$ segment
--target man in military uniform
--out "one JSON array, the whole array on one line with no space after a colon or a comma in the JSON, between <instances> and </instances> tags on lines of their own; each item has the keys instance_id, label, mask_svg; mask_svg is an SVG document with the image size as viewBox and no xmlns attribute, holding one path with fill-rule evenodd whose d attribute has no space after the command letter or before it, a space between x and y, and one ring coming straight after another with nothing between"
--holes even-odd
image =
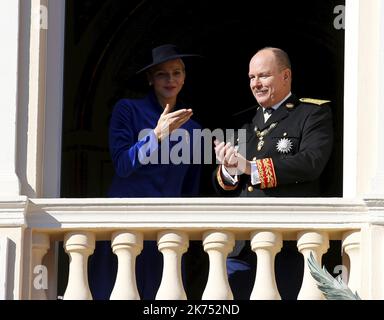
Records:
<instances>
[{"instance_id":1,"label":"man in military uniform","mask_svg":"<svg viewBox=\"0 0 384 320\"><path fill-rule=\"evenodd\" d=\"M311 99L299 99L291 93L292 72L289 57L283 50L276 48L264 48L256 53L252 58L249 65L250 88L259 105L251 122L242 126L246 131L246 155L242 155L237 151L239 146L234 146L229 143L215 141L215 154L221 165L216 169L214 182L216 190L221 194L248 197L313 197L320 196L319 178L330 156L333 143L333 131L331 110L327 101L323 101ZM247 269L244 265L229 264L229 274L231 280L231 272ZM241 253L237 244L235 256L241 257ZM251 251L247 245L246 250Z\"/></svg>"}]
</instances>

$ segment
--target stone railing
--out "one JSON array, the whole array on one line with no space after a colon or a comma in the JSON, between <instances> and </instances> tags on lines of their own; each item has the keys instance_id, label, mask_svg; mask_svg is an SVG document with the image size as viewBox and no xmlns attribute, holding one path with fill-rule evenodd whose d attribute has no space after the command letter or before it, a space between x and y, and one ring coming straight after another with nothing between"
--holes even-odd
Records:
<instances>
[{"instance_id":1,"label":"stone railing","mask_svg":"<svg viewBox=\"0 0 384 320\"><path fill-rule=\"evenodd\" d=\"M275 256L281 249L283 240L296 240L298 250L306 259L312 251L318 263L329 246L329 240L341 240L344 255L343 262L348 260L349 287L363 298L372 299L383 299L384 279L378 271L383 267L380 257L384 252L384 209L383 200L350 200L338 198L309 199L297 198L242 199L238 198L125 199L124 199L30 199L22 198L17 201L3 200L0 204L0 227L2 232L0 242L0 277L3 281L2 298L15 299L57 299L57 242L64 241L64 249L70 257L68 284L63 299L92 299L87 278L87 260L94 250L96 240L111 240L111 250L118 256L118 271L111 299L139 299L135 278L135 260L142 250L143 240L157 240L159 250L163 255L163 277L155 299L187 299L181 279L181 258L188 248L189 240L200 240L209 257L209 273L202 299L233 299L226 272L226 258L233 248L235 240L250 240L251 247L257 256L257 272L250 299L280 299L275 279L274 268ZM323 299L305 263L303 280L298 299ZM47 291L36 285L37 277L40 284L46 282ZM13 297L10 289L13 285Z\"/></svg>"}]
</instances>

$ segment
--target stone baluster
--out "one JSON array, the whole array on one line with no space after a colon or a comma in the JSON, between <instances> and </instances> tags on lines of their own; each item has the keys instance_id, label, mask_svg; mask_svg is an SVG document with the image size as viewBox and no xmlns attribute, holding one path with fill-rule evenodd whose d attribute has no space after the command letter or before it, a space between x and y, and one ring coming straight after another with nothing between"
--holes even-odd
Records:
<instances>
[{"instance_id":1,"label":"stone baluster","mask_svg":"<svg viewBox=\"0 0 384 320\"><path fill-rule=\"evenodd\" d=\"M70 232L65 235L64 242L64 246L65 250L70 257L69 271L68 284L64 296L64 300L91 300L92 296L89 288L87 271L88 261L88 257L93 253L95 246L95 237L93 233L89 232Z\"/></svg>"},{"instance_id":2,"label":"stone baluster","mask_svg":"<svg viewBox=\"0 0 384 320\"><path fill-rule=\"evenodd\" d=\"M202 298L204 300L233 300L233 295L228 280L227 274L226 261L228 255L233 249L235 242L233 234L229 232L209 231L204 233L203 240L204 250L209 254L209 273L207 283Z\"/></svg>"},{"instance_id":3,"label":"stone baluster","mask_svg":"<svg viewBox=\"0 0 384 320\"><path fill-rule=\"evenodd\" d=\"M349 258L350 262L349 266L350 268L348 279L348 287L355 293L356 291L359 292L361 288L361 260L360 251L361 235L360 231L351 231L343 234L342 243L343 250L345 251Z\"/></svg>"},{"instance_id":4,"label":"stone baluster","mask_svg":"<svg viewBox=\"0 0 384 320\"><path fill-rule=\"evenodd\" d=\"M321 264L322 255L328 250L329 246L329 241L328 234L324 232L308 231L299 232L297 245L299 252L301 252L304 257L304 273L302 285L297 300L319 300L324 299L322 292L318 289L316 280L311 275L307 260L309 259L311 251L315 259L320 266Z\"/></svg>"},{"instance_id":5,"label":"stone baluster","mask_svg":"<svg viewBox=\"0 0 384 320\"><path fill-rule=\"evenodd\" d=\"M185 300L187 299L185 291L183 286L181 274L181 260L183 253L188 249L188 236L185 232L177 231L163 231L158 234L158 249L163 255L163 270L161 283L155 298L157 300Z\"/></svg>"},{"instance_id":6,"label":"stone baluster","mask_svg":"<svg viewBox=\"0 0 384 320\"><path fill-rule=\"evenodd\" d=\"M253 300L280 300L281 298L277 288L275 277L275 257L282 247L282 237L280 233L267 231L259 231L251 233L251 244L252 250L257 254L257 265L255 282L250 299Z\"/></svg>"},{"instance_id":7,"label":"stone baluster","mask_svg":"<svg viewBox=\"0 0 384 320\"><path fill-rule=\"evenodd\" d=\"M111 246L114 253L118 258L118 267L116 279L114 287L110 297L111 300L139 300L140 297L137 289L135 267L137 255L143 250L143 234L136 232L123 231L113 232Z\"/></svg>"},{"instance_id":8,"label":"stone baluster","mask_svg":"<svg viewBox=\"0 0 384 320\"><path fill-rule=\"evenodd\" d=\"M47 300L46 288L48 290L48 271L46 267L42 262L44 257L48 251L50 247L50 243L49 236L43 233L33 233L32 238L32 267L31 300Z\"/></svg>"}]
</instances>

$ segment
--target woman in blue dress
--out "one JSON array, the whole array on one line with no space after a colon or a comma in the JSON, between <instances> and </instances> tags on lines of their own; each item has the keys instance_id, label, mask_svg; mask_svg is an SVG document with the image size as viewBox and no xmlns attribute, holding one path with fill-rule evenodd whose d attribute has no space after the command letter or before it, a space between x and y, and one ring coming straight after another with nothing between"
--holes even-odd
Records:
<instances>
[{"instance_id":1,"label":"woman in blue dress","mask_svg":"<svg viewBox=\"0 0 384 320\"><path fill-rule=\"evenodd\" d=\"M193 110L178 101L178 95L183 87L186 76L184 63L182 58L195 55L181 53L176 46L168 44L157 47L152 50L152 62L137 73L146 72L149 85L151 89L147 96L141 99L120 99L114 107L110 123L109 136L109 147L115 174L108 195L110 197L168 197L197 196L199 191L200 175L200 165L193 163L193 156L201 154L194 148L200 148L200 143L193 142L193 130L201 129L200 125L191 118ZM113 254L109 242L98 242L94 255L90 261L90 285L94 299L108 299L113 288L117 267L117 259ZM162 255L158 252L156 241L145 241L143 250L137 259L137 282L140 295L142 299L154 299L161 280L162 268Z\"/></svg>"}]
</instances>

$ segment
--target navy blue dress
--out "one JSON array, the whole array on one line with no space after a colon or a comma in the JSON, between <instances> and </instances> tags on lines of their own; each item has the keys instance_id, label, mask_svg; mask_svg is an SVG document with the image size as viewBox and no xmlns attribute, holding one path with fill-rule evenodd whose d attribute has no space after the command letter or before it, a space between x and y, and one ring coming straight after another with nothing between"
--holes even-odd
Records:
<instances>
[{"instance_id":1,"label":"navy blue dress","mask_svg":"<svg viewBox=\"0 0 384 320\"><path fill-rule=\"evenodd\" d=\"M178 197L197 196L199 191L201 165L193 163L193 157L200 154L200 143L193 142L193 130L200 130L201 126L196 122L190 119L180 128L172 133L171 136L159 143L153 131L163 110L152 91L142 99L120 99L114 107L110 123L109 140L110 153L115 171L115 175L108 193L108 197L120 198L131 197ZM92 294L94 299L108 299L113 289L117 268L117 258L112 252L109 241L101 241L96 244L95 254L90 258L89 279ZM136 264L138 290L142 299L154 299L161 280L162 268L162 255L157 249L156 241L144 241L144 249L137 259ZM178 104L174 110L184 107Z\"/></svg>"},{"instance_id":2,"label":"navy blue dress","mask_svg":"<svg viewBox=\"0 0 384 320\"><path fill-rule=\"evenodd\" d=\"M174 164L171 159L165 164L161 164L162 153L163 144L169 143L168 149L177 148L181 143L189 145L189 163L193 163L193 149L195 145L193 139L193 129L201 129L199 124L192 120L187 121L175 135L171 139L178 137L178 141L166 141L159 145L153 131L163 110L159 104L153 92L148 95L143 99L137 100L123 99L117 102L113 112L110 124L109 143L112 160L116 173L109 191L108 197L168 197L193 196L198 195L200 166L186 163ZM164 160L171 158L168 151ZM143 165L143 162L151 162Z\"/></svg>"}]
</instances>

